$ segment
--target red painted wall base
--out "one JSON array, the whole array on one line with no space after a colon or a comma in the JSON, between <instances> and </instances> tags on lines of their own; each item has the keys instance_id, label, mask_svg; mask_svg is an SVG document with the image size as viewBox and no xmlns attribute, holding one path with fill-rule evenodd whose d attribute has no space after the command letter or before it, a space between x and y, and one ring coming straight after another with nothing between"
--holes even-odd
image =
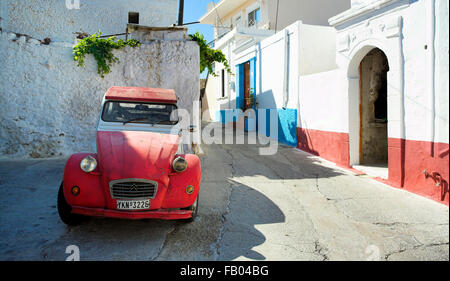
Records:
<instances>
[{"instance_id":1,"label":"red painted wall base","mask_svg":"<svg viewBox=\"0 0 450 281\"><path fill-rule=\"evenodd\" d=\"M379 180L388 184L394 187L401 188L445 204L449 206L449 144L389 138L388 141L388 168L389 176L388 180ZM297 128L298 148L336 163L338 166L349 168L349 138L347 133L340 133L301 128Z\"/></svg>"},{"instance_id":2,"label":"red painted wall base","mask_svg":"<svg viewBox=\"0 0 450 281\"><path fill-rule=\"evenodd\" d=\"M347 133L341 133L324 131L300 128L297 128L297 137L298 145L297 147L303 150L312 154L320 156L337 164L345 167L349 167L349 137Z\"/></svg>"}]
</instances>

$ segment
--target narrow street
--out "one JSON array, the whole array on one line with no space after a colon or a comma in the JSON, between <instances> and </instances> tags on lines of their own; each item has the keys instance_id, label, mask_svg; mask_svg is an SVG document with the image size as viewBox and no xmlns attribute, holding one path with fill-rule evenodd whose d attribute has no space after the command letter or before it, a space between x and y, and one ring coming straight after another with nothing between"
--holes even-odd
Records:
<instances>
[{"instance_id":1,"label":"narrow street","mask_svg":"<svg viewBox=\"0 0 450 281\"><path fill-rule=\"evenodd\" d=\"M199 217L192 223L156 220L132 221L94 218L79 226L67 227L59 220L56 207L56 195L63 174L65 159L14 161L0 161L0 260L66 260L66 247L73 244L79 247L81 260L317 260L449 260L449 214L448 207L416 195L386 186L365 176L359 176L297 149L280 145L277 154L272 156L260 156L256 145L213 145L202 145L205 154L202 158L203 171L199 205Z\"/></svg>"}]
</instances>

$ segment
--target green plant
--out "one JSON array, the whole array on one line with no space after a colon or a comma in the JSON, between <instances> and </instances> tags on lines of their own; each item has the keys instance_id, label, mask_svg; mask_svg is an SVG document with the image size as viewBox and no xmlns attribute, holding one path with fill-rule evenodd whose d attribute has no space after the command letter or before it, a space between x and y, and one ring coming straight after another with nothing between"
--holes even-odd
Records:
<instances>
[{"instance_id":1,"label":"green plant","mask_svg":"<svg viewBox=\"0 0 450 281\"><path fill-rule=\"evenodd\" d=\"M74 46L73 50L74 56L74 61L76 61L80 67L84 67L85 63L84 59L87 54L92 54L97 62L98 69L98 73L103 79L106 74L110 73L110 66L114 63L120 60L116 57L115 57L112 51L115 49L121 49L126 46L135 47L140 47L140 42L136 40L132 39L125 41L121 39L116 40L116 37L114 36L104 39L100 38L101 32L99 32L85 38L81 40L78 44Z\"/></svg>"},{"instance_id":2,"label":"green plant","mask_svg":"<svg viewBox=\"0 0 450 281\"><path fill-rule=\"evenodd\" d=\"M230 74L233 75L233 74L230 68L227 60L225 56L221 50L215 50L210 48L203 36L203 35L198 32L189 35L190 39L197 42L200 48L200 72L201 74L206 68L212 76L217 76L213 70L213 66L215 62L222 63L225 67L226 71Z\"/></svg>"},{"instance_id":3,"label":"green plant","mask_svg":"<svg viewBox=\"0 0 450 281\"><path fill-rule=\"evenodd\" d=\"M255 91L254 93L254 88L250 88L250 107L253 108L257 107L258 106L258 102L256 98Z\"/></svg>"}]
</instances>

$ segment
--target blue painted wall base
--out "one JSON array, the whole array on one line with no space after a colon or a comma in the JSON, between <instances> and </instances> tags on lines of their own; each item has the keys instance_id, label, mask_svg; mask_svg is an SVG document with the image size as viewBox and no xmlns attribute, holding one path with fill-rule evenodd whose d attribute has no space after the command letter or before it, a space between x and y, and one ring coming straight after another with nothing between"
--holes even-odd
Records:
<instances>
[{"instance_id":1,"label":"blue painted wall base","mask_svg":"<svg viewBox=\"0 0 450 281\"><path fill-rule=\"evenodd\" d=\"M278 109L257 109L257 131L261 133L265 133L265 135L277 138L279 142L296 147L297 145L297 109L284 108L286 109L276 108ZM221 110L216 113L216 117L218 121L224 124L231 122L237 122L239 115L243 113L239 110L227 109L225 110ZM275 137L271 132L271 127L274 128L273 126L277 126L278 132ZM244 126L247 132L247 122ZM277 112L271 114L272 110Z\"/></svg>"}]
</instances>

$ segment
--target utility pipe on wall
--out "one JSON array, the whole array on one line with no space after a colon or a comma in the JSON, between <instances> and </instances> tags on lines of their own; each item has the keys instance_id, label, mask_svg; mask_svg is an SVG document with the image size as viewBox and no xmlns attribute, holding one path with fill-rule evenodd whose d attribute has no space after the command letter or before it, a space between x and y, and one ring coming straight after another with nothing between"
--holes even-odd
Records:
<instances>
[{"instance_id":1,"label":"utility pipe on wall","mask_svg":"<svg viewBox=\"0 0 450 281\"><path fill-rule=\"evenodd\" d=\"M400 155L400 186L403 187L405 179L405 143L406 139L405 108L405 91L404 93L405 85L405 69L404 65L405 59L403 47L403 41L402 37L403 29L403 17L401 16L396 20L398 20L397 24L399 28L398 45L399 54L398 58L399 70L398 80L399 86L399 92L400 96L399 101L400 105L399 112L400 122L399 126L400 134L399 136L401 140Z\"/></svg>"},{"instance_id":2,"label":"utility pipe on wall","mask_svg":"<svg viewBox=\"0 0 450 281\"><path fill-rule=\"evenodd\" d=\"M284 40L284 70L283 91L283 108L286 108L288 104L289 96L289 30L285 29Z\"/></svg>"},{"instance_id":3,"label":"utility pipe on wall","mask_svg":"<svg viewBox=\"0 0 450 281\"><path fill-rule=\"evenodd\" d=\"M435 130L436 130L435 125L436 112L435 111L435 45L434 47L435 39L435 1L426 1L427 9L427 30L426 47L428 63L427 76L427 87L429 99L428 103L429 115L429 141L431 142L430 151L430 155L434 157L434 152Z\"/></svg>"}]
</instances>

